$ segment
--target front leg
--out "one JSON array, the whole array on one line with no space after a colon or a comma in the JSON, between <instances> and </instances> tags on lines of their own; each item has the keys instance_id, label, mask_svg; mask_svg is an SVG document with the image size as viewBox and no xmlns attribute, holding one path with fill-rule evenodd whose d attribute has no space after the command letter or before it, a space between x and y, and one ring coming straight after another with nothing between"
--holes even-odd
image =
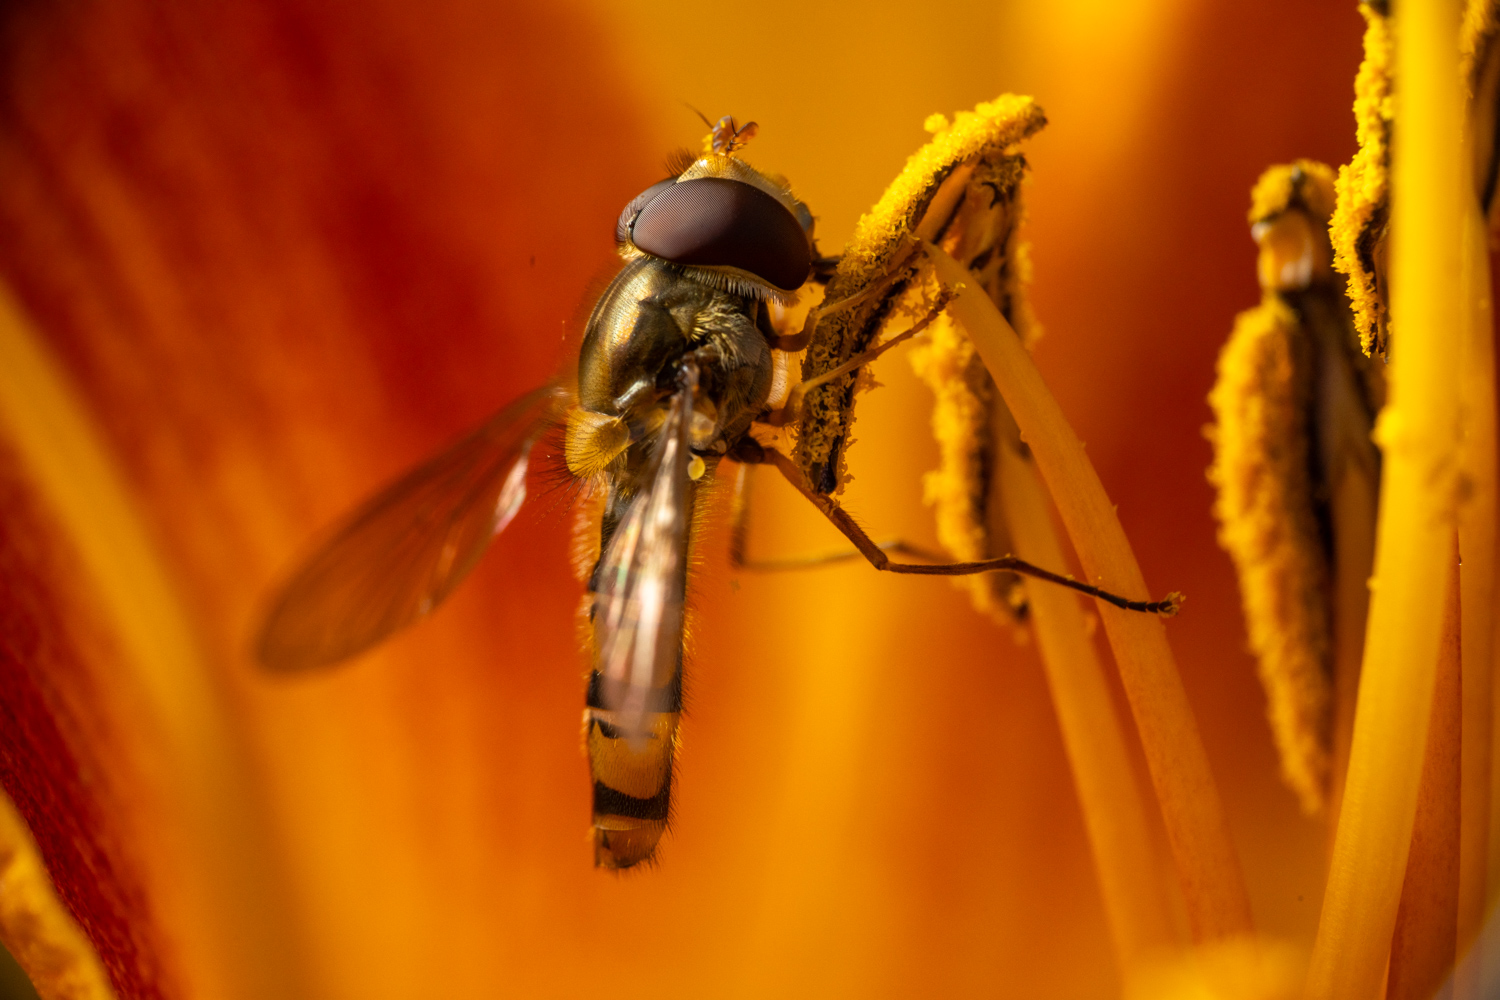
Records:
<instances>
[{"instance_id":1,"label":"front leg","mask_svg":"<svg viewBox=\"0 0 1500 1000\"><path fill-rule=\"evenodd\" d=\"M762 418L762 422L778 427L795 422L800 418L800 410L802 402L808 392L815 388L872 362L888 351L923 332L936 320L953 295L945 290L933 308L925 317L906 330L883 343L858 354L836 367L820 375L802 382L793 387L781 409L774 411Z\"/></svg>"}]
</instances>

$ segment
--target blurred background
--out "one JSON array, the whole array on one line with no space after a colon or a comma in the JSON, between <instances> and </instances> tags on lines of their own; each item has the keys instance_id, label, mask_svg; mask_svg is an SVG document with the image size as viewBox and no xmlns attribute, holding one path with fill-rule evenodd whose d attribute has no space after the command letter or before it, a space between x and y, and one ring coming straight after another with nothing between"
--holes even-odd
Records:
<instances>
[{"instance_id":1,"label":"blurred background","mask_svg":"<svg viewBox=\"0 0 1500 1000\"><path fill-rule=\"evenodd\" d=\"M0 146L0 275L91 413L191 618L212 705L193 718L226 747L224 844L203 848L202 871L180 865L182 841L146 804L195 796L136 717L104 650L85 649L52 705L90 810L79 830L54 838L35 746L12 739L0 776L42 840L65 898L103 914L86 927L128 926L100 949L139 974L130 996L382 997L1117 995L1119 984L1076 801L1035 651L984 620L945 581L881 577L861 564L769 576L730 573L722 518L702 538L674 823L654 869L615 877L591 869L588 770L578 740L582 692L566 497L555 491L528 508L447 608L374 654L335 673L287 681L257 674L246 650L261 600L318 529L381 484L566 363L563 341L609 272L615 215L705 130L688 106L761 124L746 159L789 177L832 253L926 137L921 123L1011 91L1035 95L1051 123L1027 148L1038 362L1097 465L1156 594L1181 589L1190 601L1169 629L1240 849L1258 925L1267 935L1310 944L1320 901L1325 836L1280 783L1229 564L1212 537L1205 396L1234 314L1259 299L1245 214L1250 186L1265 166L1303 156L1340 164L1353 153L1352 87L1363 24L1353 4L1185 0L691 5L649 0L516 4L216 0L164 9L139 1L30 2L4 9ZM862 398L846 505L879 536L933 539L919 480L936 463L927 396L899 350L876 366L883 388ZM766 478L755 486L753 549L766 556L827 550L838 538L787 488Z\"/></svg>"}]
</instances>

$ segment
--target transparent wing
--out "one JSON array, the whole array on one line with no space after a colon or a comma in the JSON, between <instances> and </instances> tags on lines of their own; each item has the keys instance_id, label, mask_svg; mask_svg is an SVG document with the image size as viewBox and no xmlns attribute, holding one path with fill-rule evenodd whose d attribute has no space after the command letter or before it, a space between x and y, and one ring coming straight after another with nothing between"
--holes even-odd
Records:
<instances>
[{"instance_id":1,"label":"transparent wing","mask_svg":"<svg viewBox=\"0 0 1500 1000\"><path fill-rule=\"evenodd\" d=\"M604 708L617 712L614 723L630 737L645 736L653 691L666 687L678 670L682 637L689 516L689 429L696 384L696 368L689 365L685 385L672 399L660 431L646 490L633 498L612 537L597 574L594 626Z\"/></svg>"},{"instance_id":2,"label":"transparent wing","mask_svg":"<svg viewBox=\"0 0 1500 1000\"><path fill-rule=\"evenodd\" d=\"M275 597L256 642L257 659L270 671L289 672L330 665L356 655L431 612L472 569L494 536L506 527L525 499L525 479L532 442L564 402L558 391L549 385L521 397L461 440L381 491L349 516L328 541L307 560Z\"/></svg>"}]
</instances>

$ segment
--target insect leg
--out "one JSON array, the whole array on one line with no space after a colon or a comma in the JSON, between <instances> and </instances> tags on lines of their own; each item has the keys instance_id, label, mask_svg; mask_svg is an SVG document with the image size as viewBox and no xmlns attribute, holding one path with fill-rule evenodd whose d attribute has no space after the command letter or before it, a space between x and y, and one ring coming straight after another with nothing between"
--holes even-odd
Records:
<instances>
[{"instance_id":1,"label":"insect leg","mask_svg":"<svg viewBox=\"0 0 1500 1000\"><path fill-rule=\"evenodd\" d=\"M796 334L780 335L769 341L774 349L792 352L804 350L809 345L818 322L824 317L853 307L874 297L886 288L892 282L888 280L871 286L850 297L816 306L809 312L802 331Z\"/></svg>"},{"instance_id":2,"label":"insect leg","mask_svg":"<svg viewBox=\"0 0 1500 1000\"><path fill-rule=\"evenodd\" d=\"M1131 600L1074 579L1047 570L1011 556L972 562L925 564L895 563L832 498L814 493L805 486L799 469L784 455L774 449L766 449L766 456L798 491L815 506L855 545L859 552L878 570L907 574L948 576L1007 570L1069 588L1127 610L1158 614L1169 618L1179 611L1181 596L1175 593L1160 601Z\"/></svg>"},{"instance_id":3,"label":"insect leg","mask_svg":"<svg viewBox=\"0 0 1500 1000\"><path fill-rule=\"evenodd\" d=\"M825 301L812 308L808 314L801 332L797 334L768 337L770 344L774 349L792 352L804 350L809 344L818 323L825 317L857 306L888 291L902 275L905 264L915 252L921 249L920 244L913 244L889 262L883 277L854 294L832 302ZM824 261L837 259L823 257Z\"/></svg>"},{"instance_id":4,"label":"insect leg","mask_svg":"<svg viewBox=\"0 0 1500 1000\"><path fill-rule=\"evenodd\" d=\"M844 550L780 559L755 559L748 556L750 520L749 508L750 482L754 467L753 463L741 463L735 477L731 510L730 561L733 568L759 572L774 572L807 569L862 558L862 553L857 550ZM938 563L943 562L943 557L898 539L892 539L876 543L880 550L887 553L897 553Z\"/></svg>"},{"instance_id":5,"label":"insect leg","mask_svg":"<svg viewBox=\"0 0 1500 1000\"><path fill-rule=\"evenodd\" d=\"M886 352L922 332L939 316L952 296L946 292L936 305L926 316L908 329L879 345L854 356L845 362L823 374L802 382L791 389L782 408L770 414L764 422L774 426L783 426L799 419L801 403L809 391L832 380L843 376L873 361Z\"/></svg>"}]
</instances>

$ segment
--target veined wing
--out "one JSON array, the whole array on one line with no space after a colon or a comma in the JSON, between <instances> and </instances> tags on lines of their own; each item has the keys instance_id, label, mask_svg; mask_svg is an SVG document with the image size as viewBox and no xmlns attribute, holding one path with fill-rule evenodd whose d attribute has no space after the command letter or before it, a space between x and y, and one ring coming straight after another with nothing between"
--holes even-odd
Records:
<instances>
[{"instance_id":1,"label":"veined wing","mask_svg":"<svg viewBox=\"0 0 1500 1000\"><path fill-rule=\"evenodd\" d=\"M615 713L614 724L630 738L643 740L648 732L647 718L653 710L652 692L669 684L678 670L682 636L689 515L689 428L697 382L697 368L689 364L683 387L671 400L661 427L646 488L631 501L610 540L596 576L595 634L603 707Z\"/></svg>"},{"instance_id":2,"label":"veined wing","mask_svg":"<svg viewBox=\"0 0 1500 1000\"><path fill-rule=\"evenodd\" d=\"M432 611L470 572L494 536L507 526L525 498L525 481L531 445L563 400L555 387L546 386L521 397L463 439L399 479L358 508L298 570L276 596L256 641L257 658L268 670L288 672L330 665L358 654Z\"/></svg>"}]
</instances>

